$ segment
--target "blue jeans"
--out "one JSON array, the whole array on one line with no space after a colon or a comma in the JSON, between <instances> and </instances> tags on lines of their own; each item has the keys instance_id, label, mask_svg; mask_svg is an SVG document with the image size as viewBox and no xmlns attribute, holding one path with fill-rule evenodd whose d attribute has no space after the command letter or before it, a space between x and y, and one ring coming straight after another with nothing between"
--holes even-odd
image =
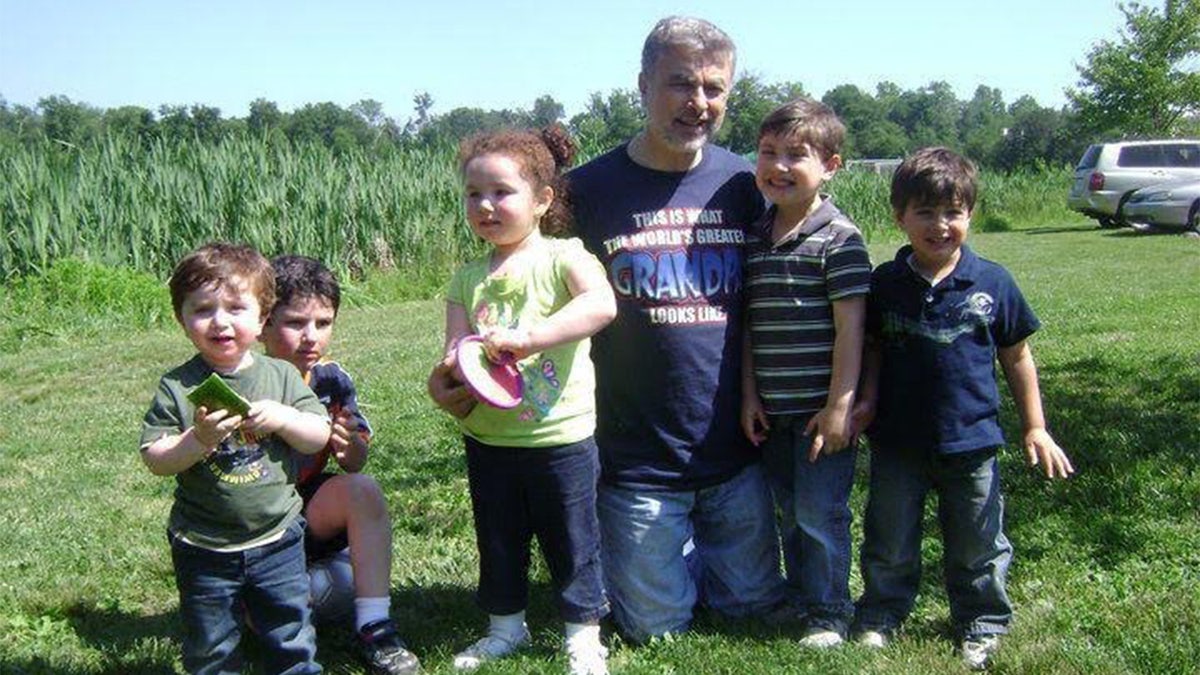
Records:
<instances>
[{"instance_id":1,"label":"blue jeans","mask_svg":"<svg viewBox=\"0 0 1200 675\"><path fill-rule=\"evenodd\" d=\"M481 608L490 614L507 615L526 609L532 537L536 535L558 595L558 607L565 622L593 623L609 613L602 578L599 533L595 504L599 469L598 451L593 439L549 448L494 447L465 436L469 480L480 563L480 579L477 599Z\"/></svg>"},{"instance_id":2,"label":"blue jeans","mask_svg":"<svg viewBox=\"0 0 1200 675\"><path fill-rule=\"evenodd\" d=\"M783 598L777 539L772 507L760 465L754 464L722 484L695 491L654 491L601 485L597 505L601 526L605 577L617 625L630 640L641 642L651 637L687 631L699 597L710 608L732 616L744 616L773 607ZM684 547L690 540L694 547L694 567L685 559Z\"/></svg>"},{"instance_id":3,"label":"blue jeans","mask_svg":"<svg viewBox=\"0 0 1200 675\"><path fill-rule=\"evenodd\" d=\"M764 465L781 517L784 558L789 593L797 604L806 611L808 624L845 634L853 615L849 586L852 517L849 502L854 476L856 452L852 447L831 455L821 455L815 463L807 460L812 438L803 433L811 415L772 416L770 433L763 447Z\"/></svg>"},{"instance_id":4,"label":"blue jeans","mask_svg":"<svg viewBox=\"0 0 1200 675\"><path fill-rule=\"evenodd\" d=\"M309 587L303 544L304 520L299 517L289 525L281 540L244 551L229 553L216 552L193 546L171 537L171 548L177 586L180 596L180 613L184 629L183 668L191 674L240 673L242 668L240 644L244 612L248 615L264 646L266 672L294 674L322 672L322 668L315 660L316 642L310 614Z\"/></svg>"},{"instance_id":5,"label":"blue jeans","mask_svg":"<svg viewBox=\"0 0 1200 675\"><path fill-rule=\"evenodd\" d=\"M938 493L938 517L944 542L943 566L952 622L959 636L1005 633L1013 612L1004 587L1013 549L1002 531L1003 501L1000 489L998 465L994 449L942 456L924 451L872 449L869 493L861 558L864 592L857 606L856 627L860 630L894 631L911 611L920 583L922 525L925 497L931 489Z\"/></svg>"}]
</instances>

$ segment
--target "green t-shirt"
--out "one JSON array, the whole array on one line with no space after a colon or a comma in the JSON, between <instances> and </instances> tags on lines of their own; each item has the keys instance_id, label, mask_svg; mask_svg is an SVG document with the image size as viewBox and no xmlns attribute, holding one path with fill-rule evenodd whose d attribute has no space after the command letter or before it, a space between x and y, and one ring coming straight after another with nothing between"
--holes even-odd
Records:
<instances>
[{"instance_id":1,"label":"green t-shirt","mask_svg":"<svg viewBox=\"0 0 1200 675\"><path fill-rule=\"evenodd\" d=\"M259 438L237 431L219 444L211 454L176 476L175 500L169 517L169 531L200 547L215 548L250 545L270 538L282 530L301 512L301 501L294 487L298 463L291 448L277 434ZM141 448L166 435L179 434L193 426L194 406L186 399L189 392L215 371L198 355L162 376L155 397L143 421ZM324 407L304 382L298 370L286 361L256 354L251 365L235 373L221 376L227 384L249 401L274 400L301 410L328 417Z\"/></svg>"},{"instance_id":2,"label":"green t-shirt","mask_svg":"<svg viewBox=\"0 0 1200 675\"><path fill-rule=\"evenodd\" d=\"M459 424L465 434L491 445L510 447L545 447L577 442L591 436L595 426L594 373L589 354L590 339L560 345L527 357L518 363L524 385L523 400L515 408L504 410L480 403ZM571 265L594 265L603 274L599 261L584 249L581 240L573 239L545 239L545 253L530 257L528 265L503 277L489 276L490 256L469 262L457 271L448 286L447 301L465 307L471 330L478 334L491 327L517 328L538 325L572 299L567 283L567 271Z\"/></svg>"}]
</instances>

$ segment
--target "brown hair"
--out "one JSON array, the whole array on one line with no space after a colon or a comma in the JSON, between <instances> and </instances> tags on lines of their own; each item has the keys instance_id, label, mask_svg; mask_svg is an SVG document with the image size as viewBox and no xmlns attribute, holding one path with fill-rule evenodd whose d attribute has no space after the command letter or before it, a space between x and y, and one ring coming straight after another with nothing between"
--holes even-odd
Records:
<instances>
[{"instance_id":1,"label":"brown hair","mask_svg":"<svg viewBox=\"0 0 1200 675\"><path fill-rule=\"evenodd\" d=\"M274 272L276 299L276 307L285 307L295 299L306 299L313 298L329 303L336 317L340 307L340 287L335 276L321 261L311 257L296 255L283 255L273 258L271 262Z\"/></svg>"},{"instance_id":2,"label":"brown hair","mask_svg":"<svg viewBox=\"0 0 1200 675\"><path fill-rule=\"evenodd\" d=\"M185 256L177 265L169 281L169 286L173 308L177 320L181 320L182 305L187 295L195 290L211 286L219 288L241 283L255 296L260 306L263 317L267 316L275 302L275 290L274 275L270 262L251 246L221 242L212 242L204 245Z\"/></svg>"},{"instance_id":3,"label":"brown hair","mask_svg":"<svg viewBox=\"0 0 1200 675\"><path fill-rule=\"evenodd\" d=\"M568 232L571 228L572 220L566 183L562 172L572 164L576 151L575 143L563 125L553 124L539 131L508 129L481 133L466 139L460 144L458 158L460 175L472 159L489 154L504 155L514 160L519 166L522 177L537 191L549 186L554 192L554 199L538 226L543 234L556 235Z\"/></svg>"},{"instance_id":4,"label":"brown hair","mask_svg":"<svg viewBox=\"0 0 1200 675\"><path fill-rule=\"evenodd\" d=\"M944 147L929 147L916 150L899 165L893 175L890 200L894 213L903 213L910 203L914 202L919 205L932 205L940 203L958 203L970 210L974 209L978 188L977 172L973 163L968 159Z\"/></svg>"},{"instance_id":5,"label":"brown hair","mask_svg":"<svg viewBox=\"0 0 1200 675\"><path fill-rule=\"evenodd\" d=\"M793 137L809 145L819 152L822 160L827 160L834 155L840 153L846 131L845 127L832 108L818 101L806 98L800 98L781 105L765 117L760 126L758 140L767 135L773 135L781 137Z\"/></svg>"}]
</instances>

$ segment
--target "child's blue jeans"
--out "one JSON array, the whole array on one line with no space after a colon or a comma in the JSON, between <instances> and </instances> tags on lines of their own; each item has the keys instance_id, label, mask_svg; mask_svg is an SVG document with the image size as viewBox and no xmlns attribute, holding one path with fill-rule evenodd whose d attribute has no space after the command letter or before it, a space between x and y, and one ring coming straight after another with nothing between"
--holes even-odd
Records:
<instances>
[{"instance_id":1,"label":"child's blue jeans","mask_svg":"<svg viewBox=\"0 0 1200 675\"><path fill-rule=\"evenodd\" d=\"M315 660L315 631L311 623L308 580L303 545L304 520L298 517L287 528L282 538L274 542L240 552L216 552L190 545L171 537L171 547L177 587L180 595L180 613L184 628L183 665L186 672L195 674L240 673L242 669L241 640L245 612L264 646L265 672L294 674L322 672L322 668Z\"/></svg>"},{"instance_id":2,"label":"child's blue jeans","mask_svg":"<svg viewBox=\"0 0 1200 675\"><path fill-rule=\"evenodd\" d=\"M805 610L807 625L845 634L853 615L849 586L852 517L849 502L854 477L856 449L851 446L833 454L822 454L815 463L807 460L813 437L803 434L811 415L780 415L770 417L771 428L763 449L763 462L781 517L781 531L788 590L792 600Z\"/></svg>"},{"instance_id":3,"label":"child's blue jeans","mask_svg":"<svg viewBox=\"0 0 1200 675\"><path fill-rule=\"evenodd\" d=\"M597 621L610 610L603 586L596 504L596 491L600 471L597 447L590 437L581 442L548 448L494 447L465 436L469 481L480 562L480 581L477 597L480 607L489 614L506 615L526 609L532 537L537 537L557 592L560 613L565 622L586 623Z\"/></svg>"},{"instance_id":4,"label":"child's blue jeans","mask_svg":"<svg viewBox=\"0 0 1200 675\"><path fill-rule=\"evenodd\" d=\"M871 455L870 487L861 557L864 591L857 608L856 629L891 632L911 613L920 582L922 526L925 498L930 489L938 493L938 517L944 542L943 568L952 621L959 636L1006 633L1013 612L1004 585L1013 550L1002 530L1003 504L995 449L945 455L920 451L873 448Z\"/></svg>"}]
</instances>

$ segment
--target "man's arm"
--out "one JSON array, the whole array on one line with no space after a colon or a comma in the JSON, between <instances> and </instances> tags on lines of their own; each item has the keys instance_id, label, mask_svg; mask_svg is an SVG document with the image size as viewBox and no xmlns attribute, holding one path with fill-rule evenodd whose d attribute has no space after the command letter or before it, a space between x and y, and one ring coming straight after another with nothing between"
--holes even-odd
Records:
<instances>
[{"instance_id":1,"label":"man's arm","mask_svg":"<svg viewBox=\"0 0 1200 675\"><path fill-rule=\"evenodd\" d=\"M758 391L754 373L753 351L751 341L750 329L747 323L743 329L742 352L742 383L740 419L743 432L753 445L757 446L766 440L770 425Z\"/></svg>"}]
</instances>

